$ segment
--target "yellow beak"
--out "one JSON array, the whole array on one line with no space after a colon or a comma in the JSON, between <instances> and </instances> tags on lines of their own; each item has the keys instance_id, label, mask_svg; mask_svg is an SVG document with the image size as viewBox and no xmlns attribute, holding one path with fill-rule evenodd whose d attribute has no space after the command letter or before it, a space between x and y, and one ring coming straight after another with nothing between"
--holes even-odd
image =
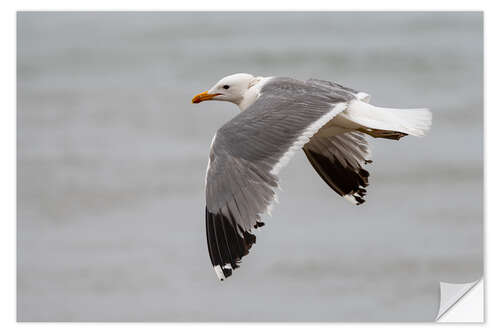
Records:
<instances>
[{"instance_id":1,"label":"yellow beak","mask_svg":"<svg viewBox=\"0 0 500 333\"><path fill-rule=\"evenodd\" d=\"M193 103L197 104L203 101L210 100L217 96L221 94L208 94L208 91L205 91L193 97L192 102Z\"/></svg>"}]
</instances>

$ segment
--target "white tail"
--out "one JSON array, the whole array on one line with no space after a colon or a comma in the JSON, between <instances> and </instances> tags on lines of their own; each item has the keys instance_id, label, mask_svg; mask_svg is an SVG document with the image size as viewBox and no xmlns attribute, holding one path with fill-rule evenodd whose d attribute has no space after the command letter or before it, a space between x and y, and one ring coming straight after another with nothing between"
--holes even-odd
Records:
<instances>
[{"instance_id":1,"label":"white tail","mask_svg":"<svg viewBox=\"0 0 500 333\"><path fill-rule=\"evenodd\" d=\"M423 136L430 129L432 121L432 114L429 110L424 108L420 109L398 109L377 107L358 100L351 102L348 108L343 114L346 118L358 124L371 129L375 129L400 132L416 136Z\"/></svg>"}]
</instances>

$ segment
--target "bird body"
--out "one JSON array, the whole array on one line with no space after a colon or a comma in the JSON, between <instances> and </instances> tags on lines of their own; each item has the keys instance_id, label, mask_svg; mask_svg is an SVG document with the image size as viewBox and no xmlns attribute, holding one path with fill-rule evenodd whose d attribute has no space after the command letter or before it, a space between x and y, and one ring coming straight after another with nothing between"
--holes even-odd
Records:
<instances>
[{"instance_id":1,"label":"bird body","mask_svg":"<svg viewBox=\"0 0 500 333\"><path fill-rule=\"evenodd\" d=\"M314 79L304 81L281 77L255 77L249 74L233 74L222 79L209 90L194 97L192 103L198 103L208 100L228 101L238 105L241 111L218 130L212 140L206 178L206 226L209 255L217 275L222 280L230 275L256 241L251 229L263 226L262 215L270 210L276 198L279 171L298 150L302 149L313 167L324 181L337 193L356 205L364 203L369 174L363 167L372 160L365 134L375 137L397 140L406 135L423 136L431 124L431 113L426 109L394 109L377 107L369 104L370 96L334 82Z\"/></svg>"}]
</instances>

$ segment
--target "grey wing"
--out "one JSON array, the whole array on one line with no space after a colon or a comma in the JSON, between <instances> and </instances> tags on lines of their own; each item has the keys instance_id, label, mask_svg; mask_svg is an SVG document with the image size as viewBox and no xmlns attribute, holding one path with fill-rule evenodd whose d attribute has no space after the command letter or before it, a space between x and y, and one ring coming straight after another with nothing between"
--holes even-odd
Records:
<instances>
[{"instance_id":1,"label":"grey wing","mask_svg":"<svg viewBox=\"0 0 500 333\"><path fill-rule=\"evenodd\" d=\"M206 227L207 241L210 259L218 277L222 280L232 274L232 270L238 268L242 257L248 254L250 249L257 239L250 231L254 228L260 227L265 224L259 219L264 208L268 209L274 198L278 179L267 171L266 165L256 162L250 162L233 156L223 151L218 151L217 146L212 149L207 175L206 198Z\"/></svg>"},{"instance_id":2,"label":"grey wing","mask_svg":"<svg viewBox=\"0 0 500 333\"><path fill-rule=\"evenodd\" d=\"M321 85L332 88L333 89L344 91L350 94L357 99L367 103L370 101L371 97L369 94L355 90L351 88L346 87L338 83L324 80L314 79L310 79L305 82L307 82L313 85Z\"/></svg>"},{"instance_id":3,"label":"grey wing","mask_svg":"<svg viewBox=\"0 0 500 333\"><path fill-rule=\"evenodd\" d=\"M278 183L277 172L296 151L302 148L317 131L337 114L345 109L352 96L344 92L336 92L326 87L318 87L302 81L277 78L266 84L261 91L261 95L254 104L227 123L216 132L210 153L206 184L206 219L207 239L210 258L218 277L222 280L232 274L232 270L238 267L242 257L246 255L256 239L251 232L252 228L262 226L261 216L270 209Z\"/></svg>"},{"instance_id":4,"label":"grey wing","mask_svg":"<svg viewBox=\"0 0 500 333\"><path fill-rule=\"evenodd\" d=\"M369 172L363 168L364 164L371 163L371 156L367 141L361 132L353 132L345 133L330 137L314 137L303 149L308 159L313 167L324 181L337 193L352 202L359 205L365 201L366 188L368 185Z\"/></svg>"}]
</instances>

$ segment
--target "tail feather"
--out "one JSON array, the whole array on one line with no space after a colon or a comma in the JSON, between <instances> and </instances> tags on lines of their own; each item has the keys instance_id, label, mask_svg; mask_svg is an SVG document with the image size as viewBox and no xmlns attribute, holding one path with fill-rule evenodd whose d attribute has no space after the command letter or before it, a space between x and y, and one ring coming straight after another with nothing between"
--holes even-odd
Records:
<instances>
[{"instance_id":1,"label":"tail feather","mask_svg":"<svg viewBox=\"0 0 500 333\"><path fill-rule=\"evenodd\" d=\"M352 102L349 107L344 113L344 116L350 120L368 129L399 132L415 136L424 136L431 126L432 120L432 114L429 110L424 108L418 109L400 109L377 107L358 100Z\"/></svg>"}]
</instances>

